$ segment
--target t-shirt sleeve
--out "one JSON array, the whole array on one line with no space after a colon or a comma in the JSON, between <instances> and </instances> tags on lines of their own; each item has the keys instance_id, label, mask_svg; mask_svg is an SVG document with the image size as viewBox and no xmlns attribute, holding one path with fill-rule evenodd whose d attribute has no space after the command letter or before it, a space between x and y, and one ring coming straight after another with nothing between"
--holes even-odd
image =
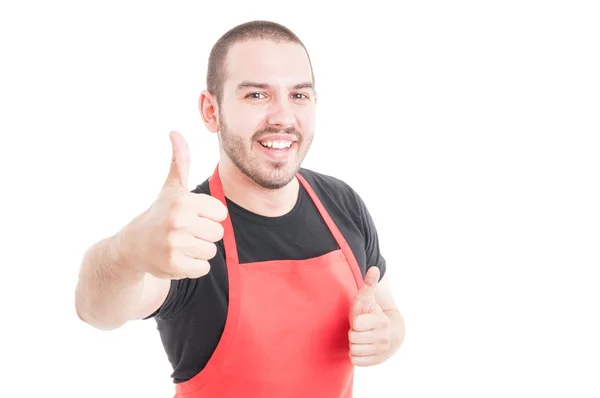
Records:
<instances>
[{"instance_id":1,"label":"t-shirt sleeve","mask_svg":"<svg viewBox=\"0 0 600 398\"><path fill-rule=\"evenodd\" d=\"M365 247L367 263L367 270L372 266L377 266L380 270L380 281L383 277L386 270L386 261L380 250L378 234L374 221L366 205L360 196L355 192L358 209L359 209L360 219L362 226L362 230L365 241Z\"/></svg>"},{"instance_id":2,"label":"t-shirt sleeve","mask_svg":"<svg viewBox=\"0 0 600 398\"><path fill-rule=\"evenodd\" d=\"M153 318L157 316L163 316L164 314L168 314L170 309L175 306L172 304L177 301L177 296L178 290L181 280L171 280L170 287L168 294L161 306L150 315L143 319L149 319Z\"/></svg>"},{"instance_id":3,"label":"t-shirt sleeve","mask_svg":"<svg viewBox=\"0 0 600 398\"><path fill-rule=\"evenodd\" d=\"M193 279L183 278L185 279L171 280L170 289L164 302L156 311L144 319L150 319L158 316L163 319L166 319L177 314L185 305L192 295L197 280Z\"/></svg>"}]
</instances>

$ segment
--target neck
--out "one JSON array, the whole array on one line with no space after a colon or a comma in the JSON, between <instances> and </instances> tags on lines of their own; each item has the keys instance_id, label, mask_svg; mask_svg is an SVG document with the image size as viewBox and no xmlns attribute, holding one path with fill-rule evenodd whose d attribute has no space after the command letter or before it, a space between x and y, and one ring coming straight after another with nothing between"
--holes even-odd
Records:
<instances>
[{"instance_id":1,"label":"neck","mask_svg":"<svg viewBox=\"0 0 600 398\"><path fill-rule=\"evenodd\" d=\"M282 188L276 189L267 189L259 185L243 173L226 157L222 157L219 163L219 174L223 188L224 195L230 200L249 211L267 217L276 217L284 215L291 211L295 205L297 200L299 188L299 181L295 178Z\"/></svg>"}]
</instances>

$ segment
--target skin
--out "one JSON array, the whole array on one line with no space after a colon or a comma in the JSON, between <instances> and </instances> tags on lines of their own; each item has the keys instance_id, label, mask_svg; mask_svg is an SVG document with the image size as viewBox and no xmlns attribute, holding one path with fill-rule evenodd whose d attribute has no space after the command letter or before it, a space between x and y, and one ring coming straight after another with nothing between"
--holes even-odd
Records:
<instances>
[{"instance_id":1,"label":"skin","mask_svg":"<svg viewBox=\"0 0 600 398\"><path fill-rule=\"evenodd\" d=\"M254 212L267 216L280 216L291 210L295 203L300 183L294 177L309 149L314 135L317 95L313 87L309 60L303 47L294 43L276 43L272 41L261 40L238 43L231 48L227 60L227 78L224 84L222 105L210 92L204 91L199 99L199 108L206 126L211 131L219 135L221 158L219 169L225 193L233 201ZM350 314L349 347L351 361L357 366L372 366L387 360L398 350L404 339L404 322L391 293L387 279L379 281L379 269L372 266L365 277L365 284L358 294ZM267 132L283 132L294 135L299 141L297 148L292 148L288 158L275 162L263 156L255 141ZM246 82L259 83L246 86Z\"/></svg>"},{"instance_id":2,"label":"skin","mask_svg":"<svg viewBox=\"0 0 600 398\"><path fill-rule=\"evenodd\" d=\"M267 216L283 215L293 207L300 185L294 177L310 147L314 134L317 95L312 84L312 76L308 58L302 46L294 43L277 43L270 41L248 41L235 44L230 48L226 62L227 68L227 77L223 85L223 96L221 105L209 91L203 91L199 100L200 113L208 130L218 134L220 145L220 157L219 170L226 196L251 211ZM257 141L261 136L274 133L287 134L298 140L297 146L290 149L288 157L276 162L262 155Z\"/></svg>"},{"instance_id":3,"label":"skin","mask_svg":"<svg viewBox=\"0 0 600 398\"><path fill-rule=\"evenodd\" d=\"M378 267L370 267L365 276L365 283L358 293L353 304L350 314L350 327L348 335L350 349L349 354L352 363L356 366L371 366L379 364L390 358L400 347L404 339L405 329L404 321L395 303L389 287L388 280L384 278L379 281L380 273Z\"/></svg>"},{"instance_id":4,"label":"skin","mask_svg":"<svg viewBox=\"0 0 600 398\"><path fill-rule=\"evenodd\" d=\"M218 135L220 146L219 172L226 197L257 214L271 217L283 215L293 209L298 195L299 181L294 177L310 147L314 135L317 95L312 84L312 74L307 54L300 44L262 40L237 43L231 47L226 62L226 76L221 104L209 91L202 91L199 100L199 109L207 129ZM210 271L209 259L217 252L214 243L222 237L223 229L220 223L226 217L227 209L216 199L208 195L198 195L188 191L189 149L182 135L173 131L170 136L173 149L171 167L163 188L153 204L116 234L100 241L89 249L83 259L75 300L77 315L85 322L99 329L110 330L118 328L131 320L143 318L152 313L163 303L169 291L171 279L202 277ZM404 340L404 322L395 304L386 279L379 280L379 270L372 266L365 277L365 283L357 295L349 317L348 341L350 358L356 366L370 366L383 362L395 353ZM258 142L268 135L276 133L297 141L283 156L269 157Z\"/></svg>"}]
</instances>

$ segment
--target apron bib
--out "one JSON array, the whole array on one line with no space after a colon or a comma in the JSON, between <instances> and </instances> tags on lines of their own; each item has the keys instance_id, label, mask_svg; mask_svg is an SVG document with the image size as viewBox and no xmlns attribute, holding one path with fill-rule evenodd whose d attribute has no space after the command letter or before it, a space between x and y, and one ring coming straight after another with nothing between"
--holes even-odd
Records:
<instances>
[{"instance_id":1,"label":"apron bib","mask_svg":"<svg viewBox=\"0 0 600 398\"><path fill-rule=\"evenodd\" d=\"M348 336L350 307L358 290L364 282L357 262L349 246L307 181L297 172L296 177L307 191L340 248L318 257L302 260L277 260L240 264L230 215L223 221L224 233L223 238L229 285L228 311L224 331L215 351L204 369L191 379L176 385L176 398L352 398L354 367L350 361ZM211 195L226 204L217 166L209 181Z\"/></svg>"}]
</instances>

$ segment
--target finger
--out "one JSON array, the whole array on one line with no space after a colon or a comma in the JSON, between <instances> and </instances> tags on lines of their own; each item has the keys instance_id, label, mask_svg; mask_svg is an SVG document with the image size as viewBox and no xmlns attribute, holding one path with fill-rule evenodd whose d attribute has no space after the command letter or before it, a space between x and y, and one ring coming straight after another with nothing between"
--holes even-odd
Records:
<instances>
[{"instance_id":1,"label":"finger","mask_svg":"<svg viewBox=\"0 0 600 398\"><path fill-rule=\"evenodd\" d=\"M205 260L196 259L187 257L184 261L184 266L182 269L183 274L188 278L192 279L201 277L206 275L210 270L210 263Z\"/></svg>"},{"instance_id":2,"label":"finger","mask_svg":"<svg viewBox=\"0 0 600 398\"><path fill-rule=\"evenodd\" d=\"M378 305L376 301L372 295L368 297L357 297L354 302L351 309L350 317L355 318L361 315L372 314L376 313L378 309Z\"/></svg>"},{"instance_id":3,"label":"finger","mask_svg":"<svg viewBox=\"0 0 600 398\"><path fill-rule=\"evenodd\" d=\"M187 229L193 236L199 239L209 242L218 242L223 238L224 230L223 226L219 223L204 217L190 217L189 223L191 223Z\"/></svg>"},{"instance_id":4,"label":"finger","mask_svg":"<svg viewBox=\"0 0 600 398\"><path fill-rule=\"evenodd\" d=\"M375 333L371 330L365 331L357 331L350 329L348 335L349 343L354 344L370 344L375 343L376 339Z\"/></svg>"},{"instance_id":5,"label":"finger","mask_svg":"<svg viewBox=\"0 0 600 398\"><path fill-rule=\"evenodd\" d=\"M176 249L181 251L182 254L188 257L201 260L210 260L215 256L217 252L217 248L214 243L205 241L191 236L186 236L188 237L182 238L181 244Z\"/></svg>"},{"instance_id":6,"label":"finger","mask_svg":"<svg viewBox=\"0 0 600 398\"><path fill-rule=\"evenodd\" d=\"M377 353L377 348L375 344L351 344L350 347L350 353L352 356L361 357L369 356L374 355Z\"/></svg>"},{"instance_id":7,"label":"finger","mask_svg":"<svg viewBox=\"0 0 600 398\"><path fill-rule=\"evenodd\" d=\"M172 146L172 156L170 169L164 185L167 186L175 186L187 189L190 164L189 146L183 136L179 133L173 130L169 135Z\"/></svg>"},{"instance_id":8,"label":"finger","mask_svg":"<svg viewBox=\"0 0 600 398\"><path fill-rule=\"evenodd\" d=\"M352 304L350 312L350 317L353 318L361 314L376 312L377 304L374 298L375 289L376 289L380 274L379 267L372 266L366 272L363 284L357 293L354 301Z\"/></svg>"},{"instance_id":9,"label":"finger","mask_svg":"<svg viewBox=\"0 0 600 398\"><path fill-rule=\"evenodd\" d=\"M216 222L223 222L227 217L228 211L226 206L219 200L209 195L205 194L199 194L191 193L190 199L193 203L193 207L195 211L198 216L207 218Z\"/></svg>"},{"instance_id":10,"label":"finger","mask_svg":"<svg viewBox=\"0 0 600 398\"><path fill-rule=\"evenodd\" d=\"M364 332L376 329L376 320L374 314L363 314L356 317L351 320L351 329L357 332Z\"/></svg>"},{"instance_id":11,"label":"finger","mask_svg":"<svg viewBox=\"0 0 600 398\"><path fill-rule=\"evenodd\" d=\"M376 355L362 356L358 356L350 355L351 363L355 366L370 366L374 365L378 363L378 358Z\"/></svg>"},{"instance_id":12,"label":"finger","mask_svg":"<svg viewBox=\"0 0 600 398\"><path fill-rule=\"evenodd\" d=\"M373 296L380 276L380 272L379 268L375 266L371 266L368 270L366 274L364 279L364 283L360 290L359 289L358 297L368 297Z\"/></svg>"},{"instance_id":13,"label":"finger","mask_svg":"<svg viewBox=\"0 0 600 398\"><path fill-rule=\"evenodd\" d=\"M179 252L173 256L175 256L172 267L168 270L172 275L171 279L197 278L206 275L210 270L210 264L207 260L189 257Z\"/></svg>"}]
</instances>

